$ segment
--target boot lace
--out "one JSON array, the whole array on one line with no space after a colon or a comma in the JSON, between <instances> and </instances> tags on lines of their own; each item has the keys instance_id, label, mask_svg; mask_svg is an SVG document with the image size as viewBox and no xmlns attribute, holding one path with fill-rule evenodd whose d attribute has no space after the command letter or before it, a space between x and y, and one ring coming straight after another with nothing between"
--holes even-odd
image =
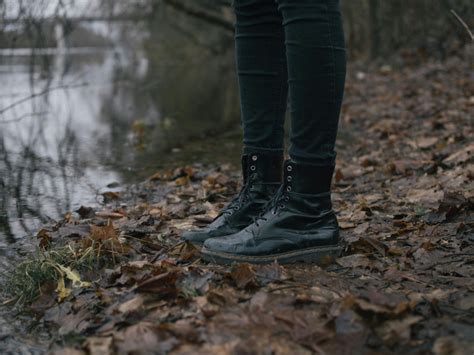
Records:
<instances>
[{"instance_id":1,"label":"boot lace","mask_svg":"<svg viewBox=\"0 0 474 355\"><path fill-rule=\"evenodd\" d=\"M285 184L282 184L272 199L267 202L259 216L255 217L253 221L258 228L260 226L259 222L263 221L264 222L268 220L268 218L264 216L269 212L275 215L277 214L285 207L285 203L289 201L289 196L285 193L291 191Z\"/></svg>"},{"instance_id":2,"label":"boot lace","mask_svg":"<svg viewBox=\"0 0 474 355\"><path fill-rule=\"evenodd\" d=\"M249 193L254 182L256 178L256 174L251 174L246 183L241 189L238 195L232 199L230 203L223 209L219 215L231 215L241 208L243 204L247 201L249 197Z\"/></svg>"}]
</instances>

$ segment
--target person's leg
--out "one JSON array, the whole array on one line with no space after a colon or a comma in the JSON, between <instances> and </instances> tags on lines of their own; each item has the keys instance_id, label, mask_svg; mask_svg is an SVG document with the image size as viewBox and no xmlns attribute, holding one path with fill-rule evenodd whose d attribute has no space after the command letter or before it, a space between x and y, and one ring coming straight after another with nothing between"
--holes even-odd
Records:
<instances>
[{"instance_id":1,"label":"person's leg","mask_svg":"<svg viewBox=\"0 0 474 355\"><path fill-rule=\"evenodd\" d=\"M238 233L206 242L202 251L202 257L206 260L220 263L243 262L263 263L277 261L281 263L298 262L323 262L338 256L342 249L337 221L331 205L330 189L335 157L334 147L345 76L345 54L343 33L338 0L277 0L284 20L285 38L288 63L292 128L290 139L290 160L285 163L283 185L264 214L248 227Z\"/></svg>"},{"instance_id":2,"label":"person's leg","mask_svg":"<svg viewBox=\"0 0 474 355\"><path fill-rule=\"evenodd\" d=\"M236 18L236 28L235 39L236 61L240 96L243 132L244 154L256 152L275 152L282 153L284 148L284 119L287 102L288 89L287 64L285 51L283 21L275 0L234 0L234 7Z\"/></svg>"},{"instance_id":3,"label":"person's leg","mask_svg":"<svg viewBox=\"0 0 474 355\"><path fill-rule=\"evenodd\" d=\"M319 165L333 165L335 160L335 143L339 117L343 94L346 68L346 55L341 16L338 0L277 0L284 19L285 39L288 62L291 116L290 156L295 162Z\"/></svg>"},{"instance_id":4,"label":"person's leg","mask_svg":"<svg viewBox=\"0 0 474 355\"><path fill-rule=\"evenodd\" d=\"M244 152L242 159L242 166L244 182L241 192L223 209L212 223L204 229L185 232L182 236L184 240L199 244L208 239L236 233L250 224L262 211L267 202L271 199L281 184L283 156L284 121L287 99L287 70L282 19L274 0L233 0L236 17L236 63L239 82L242 116Z\"/></svg>"}]
</instances>

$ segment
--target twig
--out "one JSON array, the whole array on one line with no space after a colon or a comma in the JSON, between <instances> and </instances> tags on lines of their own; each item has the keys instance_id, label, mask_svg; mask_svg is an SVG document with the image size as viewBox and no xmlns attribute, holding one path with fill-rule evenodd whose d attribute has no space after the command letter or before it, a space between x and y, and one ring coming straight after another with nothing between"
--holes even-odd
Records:
<instances>
[{"instance_id":1,"label":"twig","mask_svg":"<svg viewBox=\"0 0 474 355\"><path fill-rule=\"evenodd\" d=\"M68 84L56 86L57 87L48 88L40 92L32 94L28 96L16 101L9 105L1 109L0 110L0 115L13 108L23 103L33 99L37 97L42 96L48 93L56 90L73 88L86 86L89 84L87 83L80 83L82 84L70 85Z\"/></svg>"},{"instance_id":2,"label":"twig","mask_svg":"<svg viewBox=\"0 0 474 355\"><path fill-rule=\"evenodd\" d=\"M462 25L463 25L470 36L471 40L473 40L474 42L474 35L470 29L469 28L469 27L461 17L452 9L451 8L451 12Z\"/></svg>"},{"instance_id":3,"label":"twig","mask_svg":"<svg viewBox=\"0 0 474 355\"><path fill-rule=\"evenodd\" d=\"M37 113L33 112L31 113L27 113L19 117L13 119L0 121L0 124L6 124L16 122L18 122L26 118L36 116L44 115L48 113L49 112L41 112Z\"/></svg>"}]
</instances>

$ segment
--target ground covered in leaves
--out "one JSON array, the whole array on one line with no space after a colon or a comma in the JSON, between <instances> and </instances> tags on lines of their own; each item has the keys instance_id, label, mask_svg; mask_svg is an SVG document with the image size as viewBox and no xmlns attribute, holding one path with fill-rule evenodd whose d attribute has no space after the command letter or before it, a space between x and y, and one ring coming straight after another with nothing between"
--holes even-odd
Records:
<instances>
[{"instance_id":1,"label":"ground covered in leaves","mask_svg":"<svg viewBox=\"0 0 474 355\"><path fill-rule=\"evenodd\" d=\"M16 280L10 280L10 297L25 289L25 275L38 274L21 302L52 333L51 348L58 354L158 353L187 354L396 354L472 354L474 347L474 298L473 137L474 79L470 66L471 47L464 56L454 57L444 62L397 70L386 66L369 69L356 65L351 68L341 123L341 135L333 198L346 244L345 254L332 265L253 266L246 264L224 267L202 263L197 248L179 241L182 230L206 225L239 188L239 173L236 167L191 166L157 173L147 181L119 193L105 193L103 209L83 207L39 231L38 240L43 251L36 258L35 265L18 266Z\"/></svg>"}]
</instances>

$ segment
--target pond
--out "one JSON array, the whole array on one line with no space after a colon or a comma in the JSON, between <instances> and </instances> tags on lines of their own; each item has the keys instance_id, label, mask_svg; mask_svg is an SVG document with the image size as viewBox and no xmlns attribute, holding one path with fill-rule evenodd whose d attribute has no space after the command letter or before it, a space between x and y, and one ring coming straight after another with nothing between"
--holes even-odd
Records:
<instances>
[{"instance_id":1,"label":"pond","mask_svg":"<svg viewBox=\"0 0 474 355\"><path fill-rule=\"evenodd\" d=\"M140 22L97 22L80 23L67 36L57 31L57 46L38 48L7 48L0 49L0 265L4 269L35 244L35 235L41 225L83 205L98 205L101 192L122 187L144 179L159 169L197 162L238 163L240 154L239 111L233 62L232 37L198 21L162 11L151 20ZM0 325L0 340L9 350L17 346L4 321ZM12 339L8 344L1 339Z\"/></svg>"},{"instance_id":2,"label":"pond","mask_svg":"<svg viewBox=\"0 0 474 355\"><path fill-rule=\"evenodd\" d=\"M225 48L207 48L176 30L169 24L151 25L147 23L96 23L81 26L85 37L88 31L104 37L110 44L106 47L26 49L5 49L0 52L0 169L2 200L0 207L0 246L4 248L8 244L26 235L32 235L41 224L81 205L97 204L97 194L111 186L121 185L144 179L159 168L199 161L226 161L238 158L239 118L231 43ZM220 138L204 139L218 134Z\"/></svg>"}]
</instances>

